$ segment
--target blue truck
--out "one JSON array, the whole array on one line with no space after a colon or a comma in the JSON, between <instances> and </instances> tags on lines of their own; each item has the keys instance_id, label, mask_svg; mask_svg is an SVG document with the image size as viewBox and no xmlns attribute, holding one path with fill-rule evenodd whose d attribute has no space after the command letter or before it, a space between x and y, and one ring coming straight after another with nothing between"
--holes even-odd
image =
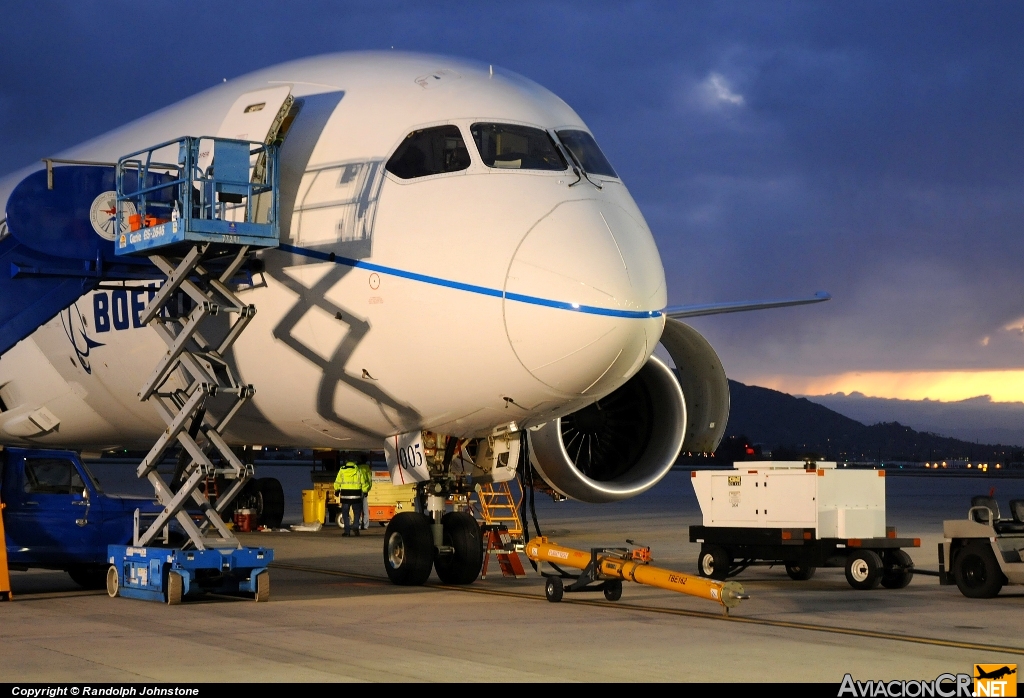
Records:
<instances>
[{"instance_id":1,"label":"blue truck","mask_svg":"<svg viewBox=\"0 0 1024 698\"><path fill-rule=\"evenodd\" d=\"M0 500L6 505L3 515L9 569L18 570L36 568L65 570L77 584L90 589L104 588L106 584L108 545L132 543L135 511L139 509L141 515L154 515L163 510L153 497L106 494L75 451L7 448L0 452Z\"/></svg>"}]
</instances>

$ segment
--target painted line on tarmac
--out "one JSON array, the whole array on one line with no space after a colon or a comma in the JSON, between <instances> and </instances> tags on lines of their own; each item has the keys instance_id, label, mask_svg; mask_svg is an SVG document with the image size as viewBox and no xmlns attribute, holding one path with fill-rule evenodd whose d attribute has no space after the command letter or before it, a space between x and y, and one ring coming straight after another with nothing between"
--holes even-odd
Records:
<instances>
[{"instance_id":1,"label":"painted line on tarmac","mask_svg":"<svg viewBox=\"0 0 1024 698\"><path fill-rule=\"evenodd\" d=\"M746 617L699 611L677 609L618 602L604 602L581 599L564 598L561 603L591 606L608 610L618 609L729 622L853 636L952 648L1004 653L1024 656L1024 648L977 643L885 632L790 621ZM542 594L531 594L478 587L427 583L422 588L453 591L548 602ZM390 584L386 577L275 562L269 565L273 568L330 575Z\"/></svg>"}]
</instances>

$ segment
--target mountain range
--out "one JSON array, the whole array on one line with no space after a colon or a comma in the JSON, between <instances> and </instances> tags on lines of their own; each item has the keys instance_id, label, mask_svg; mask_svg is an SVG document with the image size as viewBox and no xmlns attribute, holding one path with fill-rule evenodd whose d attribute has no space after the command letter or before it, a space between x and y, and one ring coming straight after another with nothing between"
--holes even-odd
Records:
<instances>
[{"instance_id":1,"label":"mountain range","mask_svg":"<svg viewBox=\"0 0 1024 698\"><path fill-rule=\"evenodd\" d=\"M899 421L885 421L869 425L833 410L812 400L761 387L730 381L731 411L726 435L735 444L742 436L765 451L771 451L774 458L798 458L812 453L827 460L854 461L910 461L961 460L1000 463L1024 461L1024 449L1014 445L976 443L913 428Z\"/></svg>"}]
</instances>

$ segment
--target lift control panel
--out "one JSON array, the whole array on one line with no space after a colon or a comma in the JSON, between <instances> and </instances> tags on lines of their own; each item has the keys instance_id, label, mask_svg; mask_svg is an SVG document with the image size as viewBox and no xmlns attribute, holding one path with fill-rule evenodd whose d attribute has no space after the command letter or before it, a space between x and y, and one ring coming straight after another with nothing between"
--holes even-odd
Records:
<instances>
[{"instance_id":1,"label":"lift control panel","mask_svg":"<svg viewBox=\"0 0 1024 698\"><path fill-rule=\"evenodd\" d=\"M115 250L117 255L150 255L171 247L184 247L205 243L244 245L251 249L277 247L280 235L278 210L279 202L278 152L276 146L257 142L222 138L185 136L122 157L117 163L116 174L117 197Z\"/></svg>"}]
</instances>

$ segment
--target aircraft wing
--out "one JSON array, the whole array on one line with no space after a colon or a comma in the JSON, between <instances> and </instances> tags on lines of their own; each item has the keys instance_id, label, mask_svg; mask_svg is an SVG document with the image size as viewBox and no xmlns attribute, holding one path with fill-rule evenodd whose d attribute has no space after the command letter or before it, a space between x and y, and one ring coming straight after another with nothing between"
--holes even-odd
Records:
<instances>
[{"instance_id":1,"label":"aircraft wing","mask_svg":"<svg viewBox=\"0 0 1024 698\"><path fill-rule=\"evenodd\" d=\"M800 305L817 303L830 300L832 295L823 291L819 291L814 296L807 298L785 299L762 301L748 301L715 303L694 305L672 306L667 307L661 312L665 316L676 319L765 309Z\"/></svg>"}]
</instances>

